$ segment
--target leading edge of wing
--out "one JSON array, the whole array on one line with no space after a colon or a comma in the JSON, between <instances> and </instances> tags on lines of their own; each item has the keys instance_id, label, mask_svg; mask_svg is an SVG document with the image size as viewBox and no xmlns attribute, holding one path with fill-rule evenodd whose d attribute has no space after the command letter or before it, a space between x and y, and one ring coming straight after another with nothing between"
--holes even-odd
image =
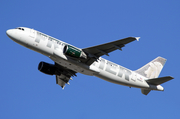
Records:
<instances>
[{"instance_id":1,"label":"leading edge of wing","mask_svg":"<svg viewBox=\"0 0 180 119\"><path fill-rule=\"evenodd\" d=\"M127 44L131 42L137 40L138 42L140 37L129 37L127 38L122 39L107 43L99 45L86 48L82 49L84 51L87 53L93 55L91 56L99 57L103 55L107 55L110 56L107 54L113 51L118 49L121 50L122 50L121 48L125 46Z\"/></svg>"}]
</instances>

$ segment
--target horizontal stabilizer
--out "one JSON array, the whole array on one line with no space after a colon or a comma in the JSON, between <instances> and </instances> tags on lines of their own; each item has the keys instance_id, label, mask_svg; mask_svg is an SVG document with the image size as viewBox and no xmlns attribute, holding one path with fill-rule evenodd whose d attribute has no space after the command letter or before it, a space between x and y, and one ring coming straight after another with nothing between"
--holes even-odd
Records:
<instances>
[{"instance_id":1,"label":"horizontal stabilizer","mask_svg":"<svg viewBox=\"0 0 180 119\"><path fill-rule=\"evenodd\" d=\"M170 76L166 76L166 77L155 78L151 79L147 79L146 82L153 85L159 85L168 81L174 79L174 78Z\"/></svg>"},{"instance_id":2,"label":"horizontal stabilizer","mask_svg":"<svg viewBox=\"0 0 180 119\"><path fill-rule=\"evenodd\" d=\"M149 89L141 89L142 94L146 95L152 90Z\"/></svg>"}]
</instances>

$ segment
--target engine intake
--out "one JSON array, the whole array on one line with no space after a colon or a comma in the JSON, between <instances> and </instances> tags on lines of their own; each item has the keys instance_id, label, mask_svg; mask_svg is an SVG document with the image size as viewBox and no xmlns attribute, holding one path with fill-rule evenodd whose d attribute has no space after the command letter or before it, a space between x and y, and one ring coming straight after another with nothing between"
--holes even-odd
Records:
<instances>
[{"instance_id":1,"label":"engine intake","mask_svg":"<svg viewBox=\"0 0 180 119\"><path fill-rule=\"evenodd\" d=\"M64 48L63 53L68 56L76 58L80 58L87 59L87 55L81 50L72 46L68 45L67 44Z\"/></svg>"},{"instance_id":2,"label":"engine intake","mask_svg":"<svg viewBox=\"0 0 180 119\"><path fill-rule=\"evenodd\" d=\"M52 75L56 74L57 67L56 69L55 65L44 62L40 62L38 66L38 70L42 72L43 73L50 75Z\"/></svg>"}]
</instances>

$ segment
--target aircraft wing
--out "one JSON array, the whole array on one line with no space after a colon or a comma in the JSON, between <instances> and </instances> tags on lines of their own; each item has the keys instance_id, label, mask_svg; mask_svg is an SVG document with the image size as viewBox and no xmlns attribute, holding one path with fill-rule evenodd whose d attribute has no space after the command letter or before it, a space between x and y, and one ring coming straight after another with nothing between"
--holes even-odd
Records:
<instances>
[{"instance_id":1,"label":"aircraft wing","mask_svg":"<svg viewBox=\"0 0 180 119\"><path fill-rule=\"evenodd\" d=\"M140 37L130 37L122 39L107 43L95 46L82 49L84 52L88 53L89 57L92 57L85 63L90 65L92 63L98 58L103 55L105 55L110 56L107 54L113 51L118 49L121 50L122 50L122 46L123 47L127 44L135 40L139 40Z\"/></svg>"},{"instance_id":2,"label":"aircraft wing","mask_svg":"<svg viewBox=\"0 0 180 119\"><path fill-rule=\"evenodd\" d=\"M64 90L65 84L71 85L69 83L70 78L72 80L71 76L72 78L72 76L76 76L76 72L73 71L64 67L59 65L56 63L54 64L57 66L60 73L60 75L56 75L56 84L60 85Z\"/></svg>"}]
</instances>

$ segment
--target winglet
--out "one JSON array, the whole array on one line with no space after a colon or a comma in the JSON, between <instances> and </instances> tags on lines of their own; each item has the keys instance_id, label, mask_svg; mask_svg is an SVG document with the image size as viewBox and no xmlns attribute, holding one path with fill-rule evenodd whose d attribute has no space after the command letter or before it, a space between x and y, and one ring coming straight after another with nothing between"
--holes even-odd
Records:
<instances>
[{"instance_id":1,"label":"winglet","mask_svg":"<svg viewBox=\"0 0 180 119\"><path fill-rule=\"evenodd\" d=\"M138 42L140 38L141 37L135 37Z\"/></svg>"},{"instance_id":2,"label":"winglet","mask_svg":"<svg viewBox=\"0 0 180 119\"><path fill-rule=\"evenodd\" d=\"M66 85L62 86L61 86L64 91L65 86Z\"/></svg>"}]
</instances>

